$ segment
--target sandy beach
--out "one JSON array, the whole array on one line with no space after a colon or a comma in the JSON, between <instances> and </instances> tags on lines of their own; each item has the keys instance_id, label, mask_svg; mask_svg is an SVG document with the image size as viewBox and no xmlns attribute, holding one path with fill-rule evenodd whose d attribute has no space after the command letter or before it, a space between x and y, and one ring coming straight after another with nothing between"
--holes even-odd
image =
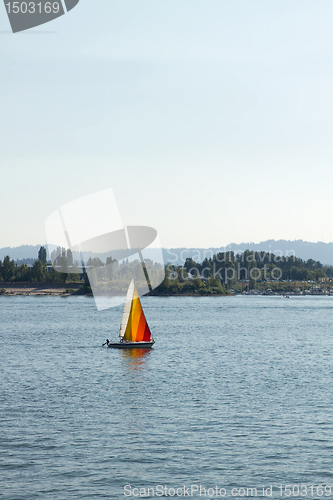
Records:
<instances>
[{"instance_id":1,"label":"sandy beach","mask_svg":"<svg viewBox=\"0 0 333 500\"><path fill-rule=\"evenodd\" d=\"M6 292L1 295L11 296L16 295L30 295L41 296L50 295L54 296L63 295L67 295L66 290L70 289L73 290L78 290L80 286L80 283L38 283L24 282L10 283L0 282L0 290L5 288Z\"/></svg>"}]
</instances>

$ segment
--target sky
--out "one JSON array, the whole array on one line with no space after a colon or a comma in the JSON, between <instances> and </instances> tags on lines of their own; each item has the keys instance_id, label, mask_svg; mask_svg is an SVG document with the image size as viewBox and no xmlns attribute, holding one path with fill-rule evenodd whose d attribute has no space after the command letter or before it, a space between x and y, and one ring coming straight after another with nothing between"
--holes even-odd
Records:
<instances>
[{"instance_id":1,"label":"sky","mask_svg":"<svg viewBox=\"0 0 333 500\"><path fill-rule=\"evenodd\" d=\"M333 127L333 3L329 0L317 2L302 0L273 1L261 0L82 0L71 12L49 23L24 32L12 34L4 6L0 5L0 198L0 247L43 243L45 239L45 219L66 202L112 187L124 225L146 225L157 229L163 247L221 247L230 243L259 242L268 239L301 239L309 241L333 241L333 167L332 131Z\"/></svg>"}]
</instances>

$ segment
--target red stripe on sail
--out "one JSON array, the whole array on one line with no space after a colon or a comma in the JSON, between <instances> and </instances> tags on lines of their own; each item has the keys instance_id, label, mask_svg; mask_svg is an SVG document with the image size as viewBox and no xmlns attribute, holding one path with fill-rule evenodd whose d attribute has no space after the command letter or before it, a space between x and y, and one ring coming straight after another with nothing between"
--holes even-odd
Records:
<instances>
[{"instance_id":1,"label":"red stripe on sail","mask_svg":"<svg viewBox=\"0 0 333 500\"><path fill-rule=\"evenodd\" d=\"M144 334L143 339L143 341L147 341L149 342L151 338L151 333L147 322L146 322Z\"/></svg>"},{"instance_id":2,"label":"red stripe on sail","mask_svg":"<svg viewBox=\"0 0 333 500\"><path fill-rule=\"evenodd\" d=\"M146 320L142 310L141 311L141 315L140 320L138 326L136 340L138 341L142 341L144 336L145 330Z\"/></svg>"}]
</instances>

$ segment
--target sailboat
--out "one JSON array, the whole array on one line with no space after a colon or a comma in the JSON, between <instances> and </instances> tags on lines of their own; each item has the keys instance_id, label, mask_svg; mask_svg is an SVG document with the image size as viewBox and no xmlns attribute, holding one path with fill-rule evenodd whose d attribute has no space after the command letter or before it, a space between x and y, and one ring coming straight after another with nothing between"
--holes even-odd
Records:
<instances>
[{"instance_id":1,"label":"sailboat","mask_svg":"<svg viewBox=\"0 0 333 500\"><path fill-rule=\"evenodd\" d=\"M119 342L107 342L107 348L149 348L153 346L154 342L151 332L144 314L140 300L133 279L129 287L126 297L124 307L119 334L120 340Z\"/></svg>"}]
</instances>

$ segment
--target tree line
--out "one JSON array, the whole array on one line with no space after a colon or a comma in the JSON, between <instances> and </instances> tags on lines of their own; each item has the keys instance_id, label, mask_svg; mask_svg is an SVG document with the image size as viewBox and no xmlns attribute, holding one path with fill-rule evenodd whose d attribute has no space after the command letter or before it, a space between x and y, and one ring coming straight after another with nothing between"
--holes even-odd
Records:
<instances>
[{"instance_id":1,"label":"tree line","mask_svg":"<svg viewBox=\"0 0 333 500\"><path fill-rule=\"evenodd\" d=\"M223 294L232 283L245 280L249 281L251 287L257 281L283 280L302 281L316 281L321 277L333 277L333 266L324 266L318 261L311 259L305 261L294 256L281 256L265 252L256 252L248 250L236 254L232 251L219 253L210 258L206 258L201 262L196 262L191 258L186 259L183 266L176 266L169 263L165 268L165 278L154 293L160 293L175 294L182 293ZM88 285L88 278L73 260L73 256L71 250L58 247L53 256L54 267L47 266L47 250L42 246L38 252L38 257L30 268L26 263L17 264L7 255L0 263L0 281L7 282L50 282L83 281ZM85 265L92 270L89 275L94 279L111 283L128 280L129 276L142 276L141 262L137 261L130 262L126 260L121 263L109 256L104 264L99 258L90 258ZM147 260L146 265L151 275L160 273L160 265Z\"/></svg>"},{"instance_id":2,"label":"tree line","mask_svg":"<svg viewBox=\"0 0 333 500\"><path fill-rule=\"evenodd\" d=\"M41 247L38 253L38 259L34 261L32 267L30 267L24 262L20 264L14 263L16 262L7 255L2 262L0 259L0 282L35 282L39 283L47 281L48 282L65 282L68 278L68 274L59 272L53 268L48 271L47 264L47 253L45 247ZM79 278L78 274L77 276L72 276L72 278Z\"/></svg>"},{"instance_id":3,"label":"tree line","mask_svg":"<svg viewBox=\"0 0 333 500\"><path fill-rule=\"evenodd\" d=\"M157 292L168 294L177 294L193 292L206 295L223 293L236 282L247 281L249 288L254 288L256 282L270 281L317 281L321 277L333 277L333 266L324 266L321 262L310 259L306 261L294 256L282 256L271 253L247 250L241 253L235 253L231 251L218 253L210 258L206 258L201 262L196 262L191 258L186 259L183 266L167 265L164 282L158 287Z\"/></svg>"},{"instance_id":4,"label":"tree line","mask_svg":"<svg viewBox=\"0 0 333 500\"><path fill-rule=\"evenodd\" d=\"M217 273L223 281L227 281L231 275L235 275L238 281L250 278L251 269L257 269L262 272L257 274L257 280L264 279L264 275L272 277L281 280L295 280L302 281L308 280L317 281L319 277L333 276L333 266L324 266L321 262L310 259L305 261L295 256L282 256L262 251L258 252L247 250L244 252L236 254L232 251L215 254L211 259L205 259L202 263L193 261L191 258L187 258L183 266L188 273L192 270L196 273L209 277ZM255 276L254 272L251 276Z\"/></svg>"}]
</instances>

